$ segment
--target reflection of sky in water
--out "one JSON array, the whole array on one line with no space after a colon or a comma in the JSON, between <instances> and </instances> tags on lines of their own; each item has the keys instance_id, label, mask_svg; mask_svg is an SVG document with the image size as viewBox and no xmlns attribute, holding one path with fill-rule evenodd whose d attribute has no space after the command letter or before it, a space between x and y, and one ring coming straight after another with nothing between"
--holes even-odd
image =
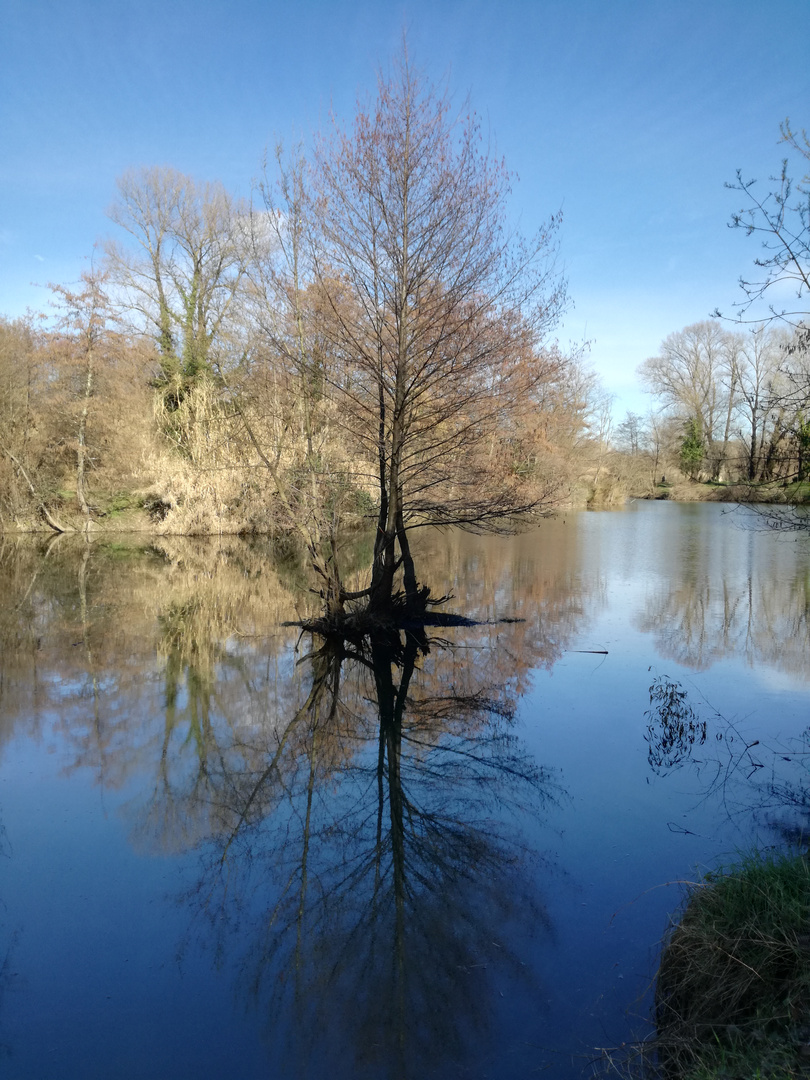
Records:
<instances>
[{"instance_id":1,"label":"reflection of sky in water","mask_svg":"<svg viewBox=\"0 0 810 1080\"><path fill-rule=\"evenodd\" d=\"M379 824L375 705L383 683L360 663L327 670L340 678L339 736L317 757L317 726L285 735L311 685L294 630L278 630L291 605L259 554L237 542L206 569L209 546L168 542L164 560L108 567L100 553L85 561L85 595L77 594L76 558L54 552L44 563L22 556L11 588L25 594L35 569L39 575L16 623L4 623L0 700L0 820L6 831L0 865L0 962L8 949L0 1011L0 1040L18 1077L265 1076L319 1075L327 1058L331 1076L410 1076L407 1065L379 1065L385 1036L372 1008L359 1036L367 1062L329 1057L363 1011L357 986L371 986L386 1001L394 902L376 923L363 899L373 879L358 873ZM519 616L522 622L440 632L464 647L433 650L413 676L405 718L421 741L403 749L403 790L413 821L435 822L435 864L413 847L404 866L439 885L408 900L410 947L422 966L458 951L457 976L441 986L446 999L479 1008L465 1074L512 1078L548 1065L555 1078L578 1077L595 1047L617 1045L642 1026L659 940L694 868L730 859L753 837L772 843L768 813L750 814L763 788L743 756L724 790L707 795L717 774L746 743L759 738L762 758L807 726L807 548L738 529L719 507L636 504L624 512L569 514L517 539L419 534L416 555L435 591L454 593L452 608L485 620ZM273 994L252 996L247 975L267 944L256 934L285 893L307 809L312 776L311 888L331 901L312 908L311 949L297 970L326 980L324 961L341 969L318 1025L293 996L271 1007L275 991L296 981L275 954L267 969ZM663 675L681 683L711 736L680 767L662 776L650 771L645 736L650 684ZM492 752L476 693L485 692L507 710L516 704L516 727L500 716L503 762L532 761L549 772L550 801L528 814L529 798L462 769L443 790L442 769ZM281 1014L287 1031L298 1015L311 1056L298 1072L282 1054ZM496 853L501 829L520 829L527 846L525 862L510 839L501 858L487 863L487 828ZM283 744L288 764L280 787L262 788L265 767ZM223 846L239 805L255 809L243 841ZM460 851L483 868L455 887L448 869ZM450 1031L435 1075L457 1075ZM390 784L383 816L391 837L397 789ZM417 727L450 708L430 741ZM490 888L501 867L511 875L500 899ZM432 1013L428 997L411 1005L423 1019ZM465 713L446 700L465 696Z\"/></svg>"},{"instance_id":2,"label":"reflection of sky in water","mask_svg":"<svg viewBox=\"0 0 810 1080\"><path fill-rule=\"evenodd\" d=\"M806 690L810 672L803 676L799 674L792 674L766 667L762 667L754 670L754 677L766 692L771 693L786 694L795 693L800 694Z\"/></svg>"}]
</instances>

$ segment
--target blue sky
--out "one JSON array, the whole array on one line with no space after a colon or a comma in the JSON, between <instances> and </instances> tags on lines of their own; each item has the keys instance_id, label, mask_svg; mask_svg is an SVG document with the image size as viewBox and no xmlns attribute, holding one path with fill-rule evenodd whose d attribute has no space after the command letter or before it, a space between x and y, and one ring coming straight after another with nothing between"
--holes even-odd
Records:
<instances>
[{"instance_id":1,"label":"blue sky","mask_svg":"<svg viewBox=\"0 0 810 1080\"><path fill-rule=\"evenodd\" d=\"M286 3L252 0L0 0L0 313L12 316L47 304L46 282L75 282L98 240L114 231L105 216L118 176L129 166L166 164L247 195L265 146L278 137L306 136L327 123L330 109L350 120L357 99L373 91L377 67L397 53L405 26L413 59L436 81L446 78L456 100L469 95L499 151L518 176L511 209L530 233L552 212L563 208L561 258L573 303L561 337L591 340L591 363L616 399L616 413L648 407L636 384L635 369L670 333L738 300L737 278L750 270L757 243L726 227L739 199L723 187L739 167L763 183L780 167L779 123L788 115L796 127L810 126L810 0L500 0L413 0L398 5L364 0Z\"/></svg>"}]
</instances>

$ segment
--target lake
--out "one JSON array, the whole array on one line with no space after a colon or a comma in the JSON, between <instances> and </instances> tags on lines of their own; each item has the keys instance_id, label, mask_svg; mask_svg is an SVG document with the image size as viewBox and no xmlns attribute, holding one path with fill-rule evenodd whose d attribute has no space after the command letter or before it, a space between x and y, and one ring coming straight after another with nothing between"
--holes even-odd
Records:
<instances>
[{"instance_id":1,"label":"lake","mask_svg":"<svg viewBox=\"0 0 810 1080\"><path fill-rule=\"evenodd\" d=\"M419 576L476 626L436 627L424 638L331 648L283 624L314 610L303 564L294 554L272 557L263 541L168 538L0 538L0 1057L8 1080L170 1077L380 1078L582 1076L623 1043L647 1036L659 945L688 880L752 847L791 843L807 824L810 679L810 541L756 530L745 513L711 504L637 502L615 512L569 512L515 538L417 531L413 545ZM346 553L358 584L370 551L360 539Z\"/></svg>"}]
</instances>

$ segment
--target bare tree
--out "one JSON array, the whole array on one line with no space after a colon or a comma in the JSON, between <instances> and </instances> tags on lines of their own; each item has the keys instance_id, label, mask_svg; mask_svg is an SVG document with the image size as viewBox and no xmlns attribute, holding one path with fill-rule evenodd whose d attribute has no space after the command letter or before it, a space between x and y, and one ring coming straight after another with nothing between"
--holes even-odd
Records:
<instances>
[{"instance_id":1,"label":"bare tree","mask_svg":"<svg viewBox=\"0 0 810 1080\"><path fill-rule=\"evenodd\" d=\"M736 335L737 345L733 360L736 370L739 395L736 405L737 415L741 423L740 436L746 448L745 475L750 482L762 479L768 449L778 428L776 421L779 414L778 399L784 388L784 379L780 369L785 356L780 337L761 323L744 336Z\"/></svg>"},{"instance_id":2,"label":"bare tree","mask_svg":"<svg viewBox=\"0 0 810 1080\"><path fill-rule=\"evenodd\" d=\"M328 305L330 345L345 360L345 372L335 386L346 406L341 415L347 432L376 464L379 511L369 603L372 611L391 607L396 570L402 565L408 606L424 602L410 557L407 530L418 523L453 524L477 528L502 526L517 515L548 507L552 492L521 489L510 469L508 438L515 417L530 403L533 390L560 362L543 351L545 337L555 324L564 303L564 288L554 269L556 216L529 242L510 232L504 215L510 176L481 146L479 124L467 108L455 115L448 99L414 71L405 50L388 78L380 74L376 100L356 117L351 132L336 126L316 151L314 275Z\"/></svg>"},{"instance_id":3,"label":"bare tree","mask_svg":"<svg viewBox=\"0 0 810 1080\"><path fill-rule=\"evenodd\" d=\"M54 344L69 361L79 369L75 395L79 403L76 423L75 446L76 459L75 470L77 501L86 525L91 520L91 510L87 497L88 450L87 429L91 400L95 392L99 353L107 344L107 323L110 316L109 302L105 292L105 275L94 272L83 272L79 290L72 290L62 285L50 285L60 312Z\"/></svg>"},{"instance_id":4,"label":"bare tree","mask_svg":"<svg viewBox=\"0 0 810 1080\"><path fill-rule=\"evenodd\" d=\"M759 272L750 279L743 277L739 282L746 298L738 305L740 319L745 318L751 308L761 301L768 301L769 318L786 322L794 328L804 328L806 338L807 301L810 290L810 140L806 131L796 132L787 119L780 125L781 140L792 152L795 164L792 168L790 158L784 158L779 174L770 178L772 189L761 195L755 180L744 180L741 169L737 171L736 182L726 186L742 194L745 200L743 207L731 216L730 227L743 229L748 236L756 236L761 242L762 254L753 260ZM784 285L795 297L794 303L785 307L783 300L774 301L770 299ZM795 167L801 179L796 179Z\"/></svg>"},{"instance_id":5,"label":"bare tree","mask_svg":"<svg viewBox=\"0 0 810 1080\"><path fill-rule=\"evenodd\" d=\"M118 287L125 317L157 342L163 379L169 399L179 400L189 387L210 373L213 353L226 339L230 319L237 313L239 295L245 282L248 252L248 209L217 183L200 183L172 168L145 168L126 172L118 181L118 197L108 211L109 218L130 236L133 247L111 241L106 248L111 282Z\"/></svg>"},{"instance_id":6,"label":"bare tree","mask_svg":"<svg viewBox=\"0 0 810 1080\"><path fill-rule=\"evenodd\" d=\"M615 427L615 440L619 448L634 456L639 454L645 447L647 436L644 417L638 414L628 410L623 421Z\"/></svg>"},{"instance_id":7,"label":"bare tree","mask_svg":"<svg viewBox=\"0 0 810 1080\"><path fill-rule=\"evenodd\" d=\"M650 472L650 486L654 488L659 474L663 484L665 478L664 468L669 469L678 461L678 446L680 433L677 429L677 421L665 414L650 409L645 419L645 426L647 434L648 456L648 465Z\"/></svg>"},{"instance_id":8,"label":"bare tree","mask_svg":"<svg viewBox=\"0 0 810 1080\"><path fill-rule=\"evenodd\" d=\"M790 154L783 159L780 172L770 178L771 188L761 193L755 180L745 180L738 169L735 182L726 186L744 196L744 205L732 215L729 225L759 239L762 253L754 259L757 275L739 280L745 298L738 304L737 321L749 321L749 315L762 319L761 304L767 304L766 322L777 321L787 325L791 339L783 341L778 387L770 382L770 434L766 443L760 423L758 461L754 463L757 419L766 420L759 407L759 395L753 390L746 395L746 404L752 423L749 457L749 478L756 472L762 478L804 479L810 454L810 373L807 360L810 343L807 303L810 292L810 138L805 130L796 131L787 118L780 126L781 142L787 146ZM804 513L779 514L768 522L776 528L808 528ZM790 304L784 298L785 294L794 296Z\"/></svg>"},{"instance_id":9,"label":"bare tree","mask_svg":"<svg viewBox=\"0 0 810 1080\"><path fill-rule=\"evenodd\" d=\"M668 336L662 344L659 354L646 360L639 368L639 375L649 391L659 399L664 407L684 420L695 420L697 436L704 444L704 457L714 478L718 477L726 458L731 428L732 411L737 395L736 376L730 352L731 343L728 333L718 323L705 321Z\"/></svg>"}]
</instances>

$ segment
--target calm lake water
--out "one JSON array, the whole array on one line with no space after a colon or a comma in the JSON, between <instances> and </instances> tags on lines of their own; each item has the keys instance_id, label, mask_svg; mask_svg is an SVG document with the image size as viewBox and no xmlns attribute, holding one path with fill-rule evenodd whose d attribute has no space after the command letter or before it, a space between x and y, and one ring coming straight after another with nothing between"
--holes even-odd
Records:
<instances>
[{"instance_id":1,"label":"calm lake water","mask_svg":"<svg viewBox=\"0 0 810 1080\"><path fill-rule=\"evenodd\" d=\"M264 1078L575 1077L591 1073L603 1050L646 1035L660 940L689 880L746 848L781 843L807 824L807 730L810 711L810 544L747 528L745 515L712 505L637 503L617 512L570 513L514 539L423 532L415 545L420 579L453 598L446 607L484 625L439 630L400 649L327 650L282 624L312 606L296 559L273 562L262 543L169 539L0 541L0 1062L7 1078ZM350 558L362 568L369 551L359 543Z\"/></svg>"}]
</instances>

